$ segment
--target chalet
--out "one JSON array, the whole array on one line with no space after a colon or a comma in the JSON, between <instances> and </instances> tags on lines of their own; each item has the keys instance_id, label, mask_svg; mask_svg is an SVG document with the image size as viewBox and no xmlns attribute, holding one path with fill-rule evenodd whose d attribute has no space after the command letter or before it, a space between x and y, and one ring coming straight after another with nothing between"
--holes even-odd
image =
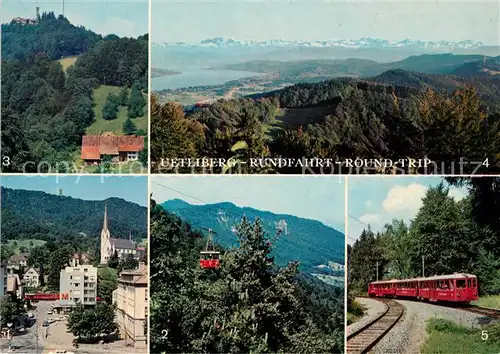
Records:
<instances>
[{"instance_id":1,"label":"chalet","mask_svg":"<svg viewBox=\"0 0 500 354\"><path fill-rule=\"evenodd\" d=\"M111 157L113 163L117 163L138 160L140 151L142 151L144 147L144 136L128 135L130 136L117 136L110 133L100 135L87 135L82 137L82 144L81 157L87 165L97 164L101 162L102 158L106 155Z\"/></svg>"},{"instance_id":2,"label":"chalet","mask_svg":"<svg viewBox=\"0 0 500 354\"><path fill-rule=\"evenodd\" d=\"M40 270L41 269L32 267L27 270L23 276L23 281L26 286L30 287L35 288L40 286Z\"/></svg>"},{"instance_id":3,"label":"chalet","mask_svg":"<svg viewBox=\"0 0 500 354\"><path fill-rule=\"evenodd\" d=\"M27 258L25 254L21 254L19 255L14 255L9 258L7 265L7 270L9 274L12 274L18 271L27 266Z\"/></svg>"}]
</instances>

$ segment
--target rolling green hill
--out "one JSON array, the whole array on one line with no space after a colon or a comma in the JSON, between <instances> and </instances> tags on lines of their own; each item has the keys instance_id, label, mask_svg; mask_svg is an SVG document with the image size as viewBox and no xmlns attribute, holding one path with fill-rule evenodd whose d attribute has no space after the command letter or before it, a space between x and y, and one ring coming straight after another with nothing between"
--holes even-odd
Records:
<instances>
[{"instance_id":1,"label":"rolling green hill","mask_svg":"<svg viewBox=\"0 0 500 354\"><path fill-rule=\"evenodd\" d=\"M102 111L107 98L110 93L116 96L118 96L122 88L115 86L101 85L92 92L93 99L95 106L94 105L95 121L86 130L86 134L100 134L104 132L112 132L118 135L123 135L123 125L126 119L128 118L127 113L128 112L127 107L121 106L120 107L116 118L112 120L106 120L102 118ZM141 129L147 132L148 128L147 111L145 108L143 117L135 118L132 120L138 130Z\"/></svg>"},{"instance_id":2,"label":"rolling green hill","mask_svg":"<svg viewBox=\"0 0 500 354\"><path fill-rule=\"evenodd\" d=\"M257 218L259 218L269 238L273 238L279 228L283 229L278 237L274 254L278 265L286 265L288 261L295 260L300 261L302 269L311 272L325 272L325 268L320 269L316 266L333 261L344 264L344 234L319 222L290 215L280 215L247 207L241 208L229 202L205 205L192 205L181 200L175 199L162 203L161 206L166 210L173 213L189 223L195 228L210 228L217 233L214 237L215 241L225 247L235 246L236 238L234 226L240 222L244 215L252 222ZM281 226L286 223L286 230Z\"/></svg>"}]
</instances>

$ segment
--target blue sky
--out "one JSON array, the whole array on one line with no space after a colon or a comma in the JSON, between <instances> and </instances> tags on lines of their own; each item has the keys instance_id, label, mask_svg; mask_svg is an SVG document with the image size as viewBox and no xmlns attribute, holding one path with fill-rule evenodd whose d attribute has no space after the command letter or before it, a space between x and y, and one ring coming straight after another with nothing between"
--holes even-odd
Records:
<instances>
[{"instance_id":1,"label":"blue sky","mask_svg":"<svg viewBox=\"0 0 500 354\"><path fill-rule=\"evenodd\" d=\"M62 189L63 195L86 200L103 200L112 197L117 197L144 206L148 206L148 197L147 176L77 176L63 175L61 176L2 176L0 182L3 187L38 191L42 191L52 194L59 194L59 189Z\"/></svg>"},{"instance_id":2,"label":"blue sky","mask_svg":"<svg viewBox=\"0 0 500 354\"><path fill-rule=\"evenodd\" d=\"M412 1L404 0L323 1L315 0L285 1L281 0L252 0L216 1L193 0L187 1L174 1L152 0L152 40L156 42L165 41L169 42L182 41L190 43L213 37L228 37L245 40L265 40L270 39L303 40L354 39L369 37L391 40L413 39L426 40L446 40L457 41L470 39L493 45L499 45L499 1L429 0Z\"/></svg>"},{"instance_id":3,"label":"blue sky","mask_svg":"<svg viewBox=\"0 0 500 354\"><path fill-rule=\"evenodd\" d=\"M424 176L414 177L406 176L402 177L380 176L351 176L348 182L348 212L349 216L347 229L348 241L351 245L359 237L363 229L370 225L373 231L379 231L383 229L385 224L391 223L393 219L402 219L407 222L415 217L422 204L422 198L429 186L435 187L444 179L437 177ZM450 188L449 195L459 200L467 196L468 192L466 188L451 187L445 181L445 185Z\"/></svg>"},{"instance_id":4,"label":"blue sky","mask_svg":"<svg viewBox=\"0 0 500 354\"><path fill-rule=\"evenodd\" d=\"M148 24L149 6L147 0L123 0L119 1L95 0L65 0L65 15L72 24L85 26L86 28L103 35L114 33L120 36L134 37L148 33ZM25 17L34 18L36 5L40 7L40 13L53 11L57 15L62 14L62 0L52 1L38 0L2 0L2 23L10 22L13 17Z\"/></svg>"},{"instance_id":5,"label":"blue sky","mask_svg":"<svg viewBox=\"0 0 500 354\"><path fill-rule=\"evenodd\" d=\"M182 199L192 204L200 204L224 202L231 202L240 207L248 207L280 214L288 214L320 221L329 226L333 227L344 234L345 230L345 190L344 177L288 176L284 177L240 176L234 175L232 176L151 176L151 191L155 200L161 202L172 199ZM184 194L156 185L154 181Z\"/></svg>"}]
</instances>

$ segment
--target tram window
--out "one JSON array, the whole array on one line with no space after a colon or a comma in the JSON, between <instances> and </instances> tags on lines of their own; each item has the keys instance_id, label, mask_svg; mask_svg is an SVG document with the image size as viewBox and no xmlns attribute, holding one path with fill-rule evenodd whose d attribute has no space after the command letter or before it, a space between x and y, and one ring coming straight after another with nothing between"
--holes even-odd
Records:
<instances>
[{"instance_id":1,"label":"tram window","mask_svg":"<svg viewBox=\"0 0 500 354\"><path fill-rule=\"evenodd\" d=\"M459 279L461 280L457 280L457 288L465 288L466 286L466 280L464 279Z\"/></svg>"},{"instance_id":2,"label":"tram window","mask_svg":"<svg viewBox=\"0 0 500 354\"><path fill-rule=\"evenodd\" d=\"M470 278L468 281L468 288L471 288L472 286L472 281Z\"/></svg>"},{"instance_id":3,"label":"tram window","mask_svg":"<svg viewBox=\"0 0 500 354\"><path fill-rule=\"evenodd\" d=\"M453 280L450 280L448 281L449 285L449 289L452 290L453 290L454 286L453 285Z\"/></svg>"}]
</instances>

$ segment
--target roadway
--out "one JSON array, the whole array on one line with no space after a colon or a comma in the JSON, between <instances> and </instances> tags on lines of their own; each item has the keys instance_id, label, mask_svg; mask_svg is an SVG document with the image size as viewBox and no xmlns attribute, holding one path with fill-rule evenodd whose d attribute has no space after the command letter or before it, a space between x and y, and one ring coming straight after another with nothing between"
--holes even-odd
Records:
<instances>
[{"instance_id":1,"label":"roadway","mask_svg":"<svg viewBox=\"0 0 500 354\"><path fill-rule=\"evenodd\" d=\"M25 332L18 332L12 337L11 344L11 352L20 353L32 353L39 354L43 352L43 346L40 342L40 337L45 335L47 332L47 328L42 327L43 322L48 318L47 312L50 308L51 303L52 305L56 301L39 301L36 305L36 309L32 310L35 317L30 321L34 320L34 324L31 325L27 324L26 328ZM9 340L6 338L0 338L0 349L1 353L9 353ZM26 321L28 324L29 320L25 313L22 316L21 322ZM51 331L49 326L48 331ZM37 341L37 334L39 338Z\"/></svg>"}]
</instances>

